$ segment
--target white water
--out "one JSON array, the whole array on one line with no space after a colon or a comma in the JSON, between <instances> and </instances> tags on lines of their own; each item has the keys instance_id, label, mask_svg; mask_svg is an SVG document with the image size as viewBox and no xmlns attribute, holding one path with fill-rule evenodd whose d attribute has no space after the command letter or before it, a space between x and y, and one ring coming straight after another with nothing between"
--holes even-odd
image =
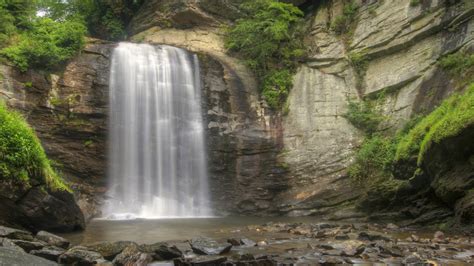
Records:
<instances>
[{"instance_id":1,"label":"white water","mask_svg":"<svg viewBox=\"0 0 474 266\"><path fill-rule=\"evenodd\" d=\"M207 169L201 106L201 87L198 57L181 49L168 46L154 46L143 44L120 43L113 53L111 66L109 98L110 102L109 139L109 184L108 199L103 209L104 217L115 219L188 217L203 217L210 216Z\"/></svg>"}]
</instances>

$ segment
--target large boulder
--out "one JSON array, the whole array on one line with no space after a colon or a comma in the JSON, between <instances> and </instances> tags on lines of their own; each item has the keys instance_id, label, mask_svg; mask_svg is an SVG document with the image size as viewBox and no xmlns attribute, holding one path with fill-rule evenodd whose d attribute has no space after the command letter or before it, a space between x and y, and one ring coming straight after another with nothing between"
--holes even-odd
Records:
<instances>
[{"instance_id":1,"label":"large boulder","mask_svg":"<svg viewBox=\"0 0 474 266\"><path fill-rule=\"evenodd\" d=\"M0 266L9 266L18 265L25 266L53 266L58 265L57 263L32 255L16 250L3 247L0 247Z\"/></svg>"}]
</instances>

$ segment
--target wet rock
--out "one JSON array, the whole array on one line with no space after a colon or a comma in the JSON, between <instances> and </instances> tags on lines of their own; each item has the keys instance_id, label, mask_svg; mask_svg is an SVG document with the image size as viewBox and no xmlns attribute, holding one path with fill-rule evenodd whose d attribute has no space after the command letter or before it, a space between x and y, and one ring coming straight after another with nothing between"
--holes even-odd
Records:
<instances>
[{"instance_id":1,"label":"wet rock","mask_svg":"<svg viewBox=\"0 0 474 266\"><path fill-rule=\"evenodd\" d=\"M58 265L57 263L32 255L25 253L25 252L12 249L3 247L0 247L0 265L5 266L21 265L22 266L53 266Z\"/></svg>"},{"instance_id":2,"label":"wet rock","mask_svg":"<svg viewBox=\"0 0 474 266\"><path fill-rule=\"evenodd\" d=\"M70 242L66 239L48 232L44 231L41 231L36 234L36 239L40 240L54 246L66 249L69 247Z\"/></svg>"},{"instance_id":3,"label":"wet rock","mask_svg":"<svg viewBox=\"0 0 474 266\"><path fill-rule=\"evenodd\" d=\"M192 250L197 254L202 255L220 255L229 252L232 247L232 245L228 243L220 243L214 240L207 238L196 238L198 239L194 239L190 242Z\"/></svg>"},{"instance_id":4,"label":"wet rock","mask_svg":"<svg viewBox=\"0 0 474 266\"><path fill-rule=\"evenodd\" d=\"M60 256L58 261L60 264L85 265L93 265L99 261L100 261L104 260L103 256L99 253L94 251L87 250L86 247L81 246L77 246L70 249L64 253Z\"/></svg>"},{"instance_id":5,"label":"wet rock","mask_svg":"<svg viewBox=\"0 0 474 266\"><path fill-rule=\"evenodd\" d=\"M114 258L113 263L115 265L121 266L130 265L146 265L149 263L153 261L153 259L151 255L147 253L141 252L141 251L138 246L139 245L130 245L123 249L123 251Z\"/></svg>"},{"instance_id":6,"label":"wet rock","mask_svg":"<svg viewBox=\"0 0 474 266\"><path fill-rule=\"evenodd\" d=\"M259 241L255 244L260 247L263 246L267 246L268 244L268 242L264 240L260 241Z\"/></svg>"},{"instance_id":7,"label":"wet rock","mask_svg":"<svg viewBox=\"0 0 474 266\"><path fill-rule=\"evenodd\" d=\"M399 246L391 246L393 247L387 246L379 246L379 249L382 254L385 254L394 257L403 257L403 253Z\"/></svg>"},{"instance_id":8,"label":"wet rock","mask_svg":"<svg viewBox=\"0 0 474 266\"><path fill-rule=\"evenodd\" d=\"M24 250L13 242L13 241L7 238L0 238L0 246L5 248L9 248L17 251L24 252Z\"/></svg>"},{"instance_id":9,"label":"wet rock","mask_svg":"<svg viewBox=\"0 0 474 266\"><path fill-rule=\"evenodd\" d=\"M419 242L420 240L420 239L417 235L413 235L413 233L410 237L411 241L415 242Z\"/></svg>"},{"instance_id":10,"label":"wet rock","mask_svg":"<svg viewBox=\"0 0 474 266\"><path fill-rule=\"evenodd\" d=\"M154 243L156 244L148 245L141 245L140 248L141 250L152 254L153 258L157 260L172 260L176 258L179 258L183 256L183 252L177 247L175 246L171 246L166 243Z\"/></svg>"},{"instance_id":11,"label":"wet rock","mask_svg":"<svg viewBox=\"0 0 474 266\"><path fill-rule=\"evenodd\" d=\"M45 245L45 243L33 241L17 240L12 240L12 242L16 245L20 247L28 253L33 250L37 250L42 249Z\"/></svg>"},{"instance_id":12,"label":"wet rock","mask_svg":"<svg viewBox=\"0 0 474 266\"><path fill-rule=\"evenodd\" d=\"M360 232L358 236L358 240L369 241L387 241L385 242L393 241L390 238L379 234L374 233Z\"/></svg>"},{"instance_id":13,"label":"wet rock","mask_svg":"<svg viewBox=\"0 0 474 266\"><path fill-rule=\"evenodd\" d=\"M87 246L87 249L93 251L100 253L104 258L108 260L112 260L119 254L128 246L132 245L136 245L136 243L129 241L119 241L117 242L105 242Z\"/></svg>"},{"instance_id":14,"label":"wet rock","mask_svg":"<svg viewBox=\"0 0 474 266\"><path fill-rule=\"evenodd\" d=\"M235 246L240 246L241 244L239 240L232 238L230 239L228 239L227 242L232 245Z\"/></svg>"},{"instance_id":15,"label":"wet rock","mask_svg":"<svg viewBox=\"0 0 474 266\"><path fill-rule=\"evenodd\" d=\"M250 239L246 238L241 238L240 240L240 244L244 246L251 247L255 246L256 245L258 244L254 241Z\"/></svg>"},{"instance_id":16,"label":"wet rock","mask_svg":"<svg viewBox=\"0 0 474 266\"><path fill-rule=\"evenodd\" d=\"M11 239L18 239L22 240L31 241L33 240L33 235L29 232L22 230L11 228L3 226L0 226L0 237L5 237Z\"/></svg>"},{"instance_id":17,"label":"wet rock","mask_svg":"<svg viewBox=\"0 0 474 266\"><path fill-rule=\"evenodd\" d=\"M417 264L422 264L424 260L416 253L414 253L406 257L403 261L404 264L412 264L410 265Z\"/></svg>"},{"instance_id":18,"label":"wet rock","mask_svg":"<svg viewBox=\"0 0 474 266\"><path fill-rule=\"evenodd\" d=\"M334 238L337 240L348 240L351 238L346 234L337 234Z\"/></svg>"},{"instance_id":19,"label":"wet rock","mask_svg":"<svg viewBox=\"0 0 474 266\"><path fill-rule=\"evenodd\" d=\"M386 228L392 230L396 230L400 228L396 225L392 223L388 223L390 224L387 224Z\"/></svg>"},{"instance_id":20,"label":"wet rock","mask_svg":"<svg viewBox=\"0 0 474 266\"><path fill-rule=\"evenodd\" d=\"M321 244L316 247L326 250L331 250L335 248L331 245L327 244Z\"/></svg>"},{"instance_id":21,"label":"wet rock","mask_svg":"<svg viewBox=\"0 0 474 266\"><path fill-rule=\"evenodd\" d=\"M347 263L343 258L334 256L324 256L320 259L319 263L323 265L334 265L345 264Z\"/></svg>"},{"instance_id":22,"label":"wet rock","mask_svg":"<svg viewBox=\"0 0 474 266\"><path fill-rule=\"evenodd\" d=\"M446 238L444 233L440 231L436 231L433 238L433 241L437 243L448 243L447 239Z\"/></svg>"},{"instance_id":23,"label":"wet rock","mask_svg":"<svg viewBox=\"0 0 474 266\"><path fill-rule=\"evenodd\" d=\"M175 266L200 265L221 265L221 264L226 262L227 258L226 257L218 256L201 256L191 260L177 259L173 261Z\"/></svg>"},{"instance_id":24,"label":"wet rock","mask_svg":"<svg viewBox=\"0 0 474 266\"><path fill-rule=\"evenodd\" d=\"M61 256L65 251L65 250L61 248L53 246L49 246L51 247L43 247L42 249L38 250L33 250L29 253L31 254L40 257L56 262L58 261L60 255Z\"/></svg>"}]
</instances>

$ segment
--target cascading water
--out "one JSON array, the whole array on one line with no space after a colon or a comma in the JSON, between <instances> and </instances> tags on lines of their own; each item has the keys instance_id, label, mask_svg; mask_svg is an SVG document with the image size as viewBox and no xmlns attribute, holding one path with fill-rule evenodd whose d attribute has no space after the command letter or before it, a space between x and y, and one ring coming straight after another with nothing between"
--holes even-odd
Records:
<instances>
[{"instance_id":1,"label":"cascading water","mask_svg":"<svg viewBox=\"0 0 474 266\"><path fill-rule=\"evenodd\" d=\"M109 97L110 101L109 140L109 198L104 208L104 217L115 218L126 218L137 217L146 218L210 216L207 169L201 106L201 87L198 57L181 49L168 46L154 46L143 44L120 43L114 51L112 56Z\"/></svg>"}]
</instances>

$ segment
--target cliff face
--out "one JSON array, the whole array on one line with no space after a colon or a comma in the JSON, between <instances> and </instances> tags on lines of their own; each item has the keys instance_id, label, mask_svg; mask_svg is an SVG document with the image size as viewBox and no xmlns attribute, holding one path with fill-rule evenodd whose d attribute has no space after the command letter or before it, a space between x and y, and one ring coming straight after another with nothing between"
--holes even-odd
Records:
<instances>
[{"instance_id":1,"label":"cliff face","mask_svg":"<svg viewBox=\"0 0 474 266\"><path fill-rule=\"evenodd\" d=\"M288 100L288 113L284 115L269 111L264 101L259 97L254 76L239 59L229 56L224 49L222 27L240 16L239 1L195 0L152 0L145 3L130 25L133 41L178 46L199 54L203 81L203 107L207 130L208 156L212 198L218 214L279 215L320 215L333 219L362 218L367 216L353 207L360 194L347 177L346 170L365 135L343 118L350 100L359 100L385 95L381 99L381 109L386 117L381 129L386 132L396 132L414 114L429 112L456 89L456 83L437 63L442 56L458 50L473 51L474 10L466 8L458 1L432 0L413 6L410 0L390 1L356 1L359 8L347 33L339 36L329 27L343 12L344 0L327 1L308 11L306 19L308 30L305 40L309 56L297 71ZM87 219L97 214L100 200L95 196L105 192L107 98L110 52L115 45L91 42L78 57L70 62L61 73L49 74L31 71L23 75L7 66L2 66L3 80L1 94L8 99L9 104L25 113L29 121L36 129L49 155L61 164L65 176L75 183L76 197ZM454 200L450 205L463 206L461 213L468 218L472 211L472 195L466 193L465 197ZM351 60L356 56L365 60L363 69ZM436 180L445 180L447 175L433 169ZM427 210L422 210L411 218L423 215ZM433 155L433 162L445 157ZM291 1L303 5L311 1ZM440 154L442 144L432 154ZM462 165L470 165L464 158Z\"/></svg>"}]
</instances>

